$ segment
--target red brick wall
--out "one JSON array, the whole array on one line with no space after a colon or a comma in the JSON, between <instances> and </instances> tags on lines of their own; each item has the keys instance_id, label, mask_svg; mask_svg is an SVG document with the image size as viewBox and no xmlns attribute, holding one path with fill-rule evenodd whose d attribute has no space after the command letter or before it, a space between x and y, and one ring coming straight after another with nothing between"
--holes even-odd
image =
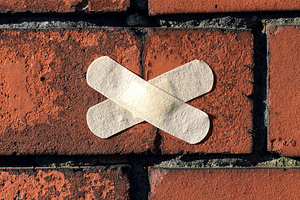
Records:
<instances>
[{"instance_id":1,"label":"red brick wall","mask_svg":"<svg viewBox=\"0 0 300 200\"><path fill-rule=\"evenodd\" d=\"M300 25L300 2L277 0L270 1L180 0L161 1L155 0L75 0L71 1L47 0L8 1L0 0L0 195L0 199L298 199L300 189L297 183L300 161L299 89ZM87 85L86 75L89 65L100 56L108 56L138 76L147 81L194 60L201 60L207 63L213 71L214 85L210 92L186 103L207 113L210 121L210 129L205 139L196 144L190 144L173 136L146 122L140 123L106 139L97 136L88 128L86 116L89 108L108 99Z\"/></svg>"}]
</instances>

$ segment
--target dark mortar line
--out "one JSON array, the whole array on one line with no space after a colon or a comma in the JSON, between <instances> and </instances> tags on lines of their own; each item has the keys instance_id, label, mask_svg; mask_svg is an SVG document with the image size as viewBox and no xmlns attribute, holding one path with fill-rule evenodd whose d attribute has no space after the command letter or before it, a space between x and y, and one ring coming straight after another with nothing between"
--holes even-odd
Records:
<instances>
[{"instance_id":1,"label":"dark mortar line","mask_svg":"<svg viewBox=\"0 0 300 200\"><path fill-rule=\"evenodd\" d=\"M145 167L157 165L162 162L177 159L187 163L200 160L207 160L205 161L215 160L238 159L248 161L244 163L238 162L240 163L234 163L233 162L234 166L241 167L245 166L248 167L254 166L258 163L264 161L280 158L281 156L275 153L271 153L265 154L265 152L259 151L255 151L250 154L185 154L168 155L144 154L130 154L126 156L126 161L120 161L121 159L125 160L123 155L117 155L119 154L111 155L72 155L68 156L64 155L22 155L0 156L0 167L39 167L54 166L59 167L72 166L94 166L101 165L106 166L106 165L129 164L137 164L144 163ZM300 161L300 158L295 157L294 160ZM110 160L110 162L108 161L103 162L100 160ZM228 166L229 164L223 165Z\"/></svg>"},{"instance_id":2,"label":"dark mortar line","mask_svg":"<svg viewBox=\"0 0 300 200\"><path fill-rule=\"evenodd\" d=\"M300 12L259 12L237 13L219 13L187 14L171 15L149 16L146 10L136 9L136 7L130 7L127 12L113 13L93 13L89 14L83 13L32 13L28 12L20 13L0 13L0 25L2 28L13 29L27 29L43 27L50 28L77 28L82 29L87 27L141 27L145 28L150 27L160 27L162 26L171 27L171 24L161 24L164 23L170 23L167 21L173 21L177 23L184 23L192 21L190 25L192 27L197 28L199 24L205 20L213 20L210 22L213 26L218 23L224 23L227 27L223 28L239 28L243 25L248 27L260 20L267 19L292 18L300 17ZM132 26L128 25L127 20L129 16L138 14L148 22L144 24L139 24ZM239 20L243 20L240 25ZM41 24L46 22L49 24ZM216 28L220 27L215 26Z\"/></svg>"},{"instance_id":3,"label":"dark mortar line","mask_svg":"<svg viewBox=\"0 0 300 200\"><path fill-rule=\"evenodd\" d=\"M280 19L285 22L290 23L288 22L294 19L300 24L300 13L295 11L291 12L258 12L236 13L214 13L192 14L168 15L154 16L157 21L158 26L176 28L184 28L188 27L199 28L210 28L233 29L237 30L241 29L243 30L248 28L252 28L256 26L264 20L276 20Z\"/></svg>"},{"instance_id":4,"label":"dark mortar line","mask_svg":"<svg viewBox=\"0 0 300 200\"><path fill-rule=\"evenodd\" d=\"M56 27L60 27L59 23L70 23L61 27L68 28L85 28L86 25L93 26L97 26L102 27L100 26L117 27L124 27L124 24L126 24L126 19L129 14L123 13L117 13L95 14L83 14L65 13L59 14L55 13L49 14L22 13L21 13L14 14L0 14L0 25L7 24L9 29L9 24L17 24L21 25L23 23L29 23L28 27L24 24L23 28L32 28L33 25L29 24L31 23L54 22L55 24L48 28ZM125 26L126 28L130 26Z\"/></svg>"},{"instance_id":5,"label":"dark mortar line","mask_svg":"<svg viewBox=\"0 0 300 200\"><path fill-rule=\"evenodd\" d=\"M265 116L266 104L265 104L267 96L267 75L268 77L267 68L267 47L266 34L262 33L263 28L264 28L262 23L258 21L253 29L254 41L254 82L253 105L253 113L252 111L253 119L253 150L256 151L263 152L267 154L267 128L265 125Z\"/></svg>"},{"instance_id":6,"label":"dark mortar line","mask_svg":"<svg viewBox=\"0 0 300 200\"><path fill-rule=\"evenodd\" d=\"M129 165L131 165L131 170L128 175L129 175L131 187L130 192L130 199L133 200L147 200L150 186L149 188L148 172L148 168L147 164L144 159L147 157L145 157L140 155L138 156L132 156L128 157Z\"/></svg>"}]
</instances>

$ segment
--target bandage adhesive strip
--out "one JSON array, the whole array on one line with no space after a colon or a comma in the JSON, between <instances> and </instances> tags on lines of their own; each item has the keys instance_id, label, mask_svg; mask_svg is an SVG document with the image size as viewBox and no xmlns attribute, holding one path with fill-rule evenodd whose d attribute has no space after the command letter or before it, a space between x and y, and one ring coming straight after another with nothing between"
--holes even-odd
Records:
<instances>
[{"instance_id":1,"label":"bandage adhesive strip","mask_svg":"<svg viewBox=\"0 0 300 200\"><path fill-rule=\"evenodd\" d=\"M88 125L92 132L98 136L103 138L107 138L121 131L145 120L157 127L189 143L194 144L200 142L206 135L209 129L209 120L207 114L183 102L188 101L197 97L210 91L213 85L213 74L210 68L205 62L196 60L181 66L158 77L147 82L134 74L108 57L100 57L93 62L90 66L87 73L87 80L88 84L109 99L90 108L87 115L87 119Z\"/></svg>"},{"instance_id":2,"label":"bandage adhesive strip","mask_svg":"<svg viewBox=\"0 0 300 200\"><path fill-rule=\"evenodd\" d=\"M202 61L195 60L163 74L149 81L152 84L166 92L186 102L202 95L210 91L213 85L213 74L211 69L206 63ZM87 122L90 129L94 134L102 138L107 138L112 136L115 134L143 121L145 120L134 116L127 110L119 106L115 103L108 99L92 107L88 110L87 117Z\"/></svg>"}]
</instances>

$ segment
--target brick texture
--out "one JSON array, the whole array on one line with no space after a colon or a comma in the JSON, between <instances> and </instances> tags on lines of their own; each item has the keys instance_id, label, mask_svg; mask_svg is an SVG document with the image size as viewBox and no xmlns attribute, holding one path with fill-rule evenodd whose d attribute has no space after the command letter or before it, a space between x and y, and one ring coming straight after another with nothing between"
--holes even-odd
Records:
<instances>
[{"instance_id":1,"label":"brick texture","mask_svg":"<svg viewBox=\"0 0 300 200\"><path fill-rule=\"evenodd\" d=\"M129 199L129 190L130 186L128 178L122 171L121 167L112 168L96 167L91 167L87 168L80 168L48 169L39 169L25 168L0 170L0 199L76 199L80 200L89 199L116 199L121 200Z\"/></svg>"},{"instance_id":2,"label":"brick texture","mask_svg":"<svg viewBox=\"0 0 300 200\"><path fill-rule=\"evenodd\" d=\"M227 31L223 33L216 30L183 30L149 29L146 38L143 57L141 54L143 46L141 40L132 31L120 29L66 30L58 30L28 31L3 31L0 36L0 74L1 78L0 97L1 108L0 113L0 143L4 148L0 148L0 153L5 155L18 154L65 154L69 155L80 154L104 154L157 152L160 144L162 154L191 153L250 153L252 149L252 118L251 114L252 103L247 96L253 92L252 83L253 79L252 34L247 31ZM195 59L203 60L208 63L213 70L215 77L214 89L209 93L188 103L210 115L211 129L206 139L198 144L191 145L174 137L160 130L161 142L156 134L157 128L144 122L108 139L102 139L94 135L88 128L86 122L86 113L90 107L104 100L103 96L88 86L85 77L87 68L94 59L105 55L109 56L138 75L142 75L148 80L179 66ZM139 63L142 57L144 65L143 70Z\"/></svg>"},{"instance_id":3,"label":"brick texture","mask_svg":"<svg viewBox=\"0 0 300 200\"><path fill-rule=\"evenodd\" d=\"M300 10L300 5L298 1L292 0L230 0L232 1L224 0L216 0L212 1L202 0L170 0L166 1L156 0L149 0L149 15L168 14L193 13L205 13L228 12L256 11L271 11L294 10Z\"/></svg>"},{"instance_id":4,"label":"brick texture","mask_svg":"<svg viewBox=\"0 0 300 200\"><path fill-rule=\"evenodd\" d=\"M300 101L299 97L300 93L299 89L300 85L300 66L299 62L300 52L300 45L299 47L300 40L299 36L300 32L300 27L290 26L270 26L268 29L268 36L269 84L269 92L268 96L269 108L269 134L268 147L270 151L274 151L283 155L290 156L300 156L300 137L299 133L300 127L300 112L299 107Z\"/></svg>"},{"instance_id":5,"label":"brick texture","mask_svg":"<svg viewBox=\"0 0 300 200\"><path fill-rule=\"evenodd\" d=\"M149 80L179 66L196 59L205 61L212 69L214 74L214 86L211 92L193 100L187 103L205 112L209 115L211 124L211 129L208 135L203 141L198 144L194 145L189 144L174 137L167 133L160 131L162 139L161 144L161 153L166 154L189 153L197 153L201 152L210 153L250 153L252 150L252 117L251 113L252 107L252 102L247 96L252 94L253 90L253 54L253 35L248 31L225 31L224 33L217 30L161 29L150 29L145 42L145 48L143 60L144 64L145 79Z\"/></svg>"},{"instance_id":6,"label":"brick texture","mask_svg":"<svg viewBox=\"0 0 300 200\"><path fill-rule=\"evenodd\" d=\"M34 13L53 12L65 13L70 12L80 11L103 12L115 12L126 11L130 4L130 0L90 0L85 3L87 1L79 0L8 0L10 1L4 0L0 0L0 12L30 12Z\"/></svg>"},{"instance_id":7,"label":"brick texture","mask_svg":"<svg viewBox=\"0 0 300 200\"><path fill-rule=\"evenodd\" d=\"M300 194L298 180L300 173L299 169L270 169L266 168L246 169L176 169L151 168L149 169L150 193L150 200L173 199L179 200L190 199L298 199Z\"/></svg>"},{"instance_id":8,"label":"brick texture","mask_svg":"<svg viewBox=\"0 0 300 200\"><path fill-rule=\"evenodd\" d=\"M93 60L101 56L109 56L140 76L140 62L141 42L132 31L120 29L98 29L78 31L74 29L66 30L60 29L58 30L42 30L2 31L0 35L0 143L0 154L4 155L19 154L63 154L67 155L80 154L115 154L140 153L154 150L154 142L156 129L147 123L141 123L109 139L102 139L94 135L88 128L86 121L87 110L92 106L106 99L106 98L88 86L85 79L87 68Z\"/></svg>"}]
</instances>

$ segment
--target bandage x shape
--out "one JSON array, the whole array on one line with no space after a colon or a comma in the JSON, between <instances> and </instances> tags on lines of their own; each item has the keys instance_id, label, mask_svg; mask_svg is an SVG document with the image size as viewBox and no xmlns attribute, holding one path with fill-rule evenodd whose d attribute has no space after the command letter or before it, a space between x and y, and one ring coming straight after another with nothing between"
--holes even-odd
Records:
<instances>
[{"instance_id":1,"label":"bandage x shape","mask_svg":"<svg viewBox=\"0 0 300 200\"><path fill-rule=\"evenodd\" d=\"M87 123L91 131L96 135L102 138L108 138L124 130L144 121L145 121L166 132L174 136L191 144L196 144L205 138L210 128L210 123L208 115L204 112L184 102L186 102L209 92L213 86L213 73L209 66L203 61L195 60L181 66L163 74L147 82L107 56L103 56L92 62L87 71L87 82L89 86L108 98L108 99L90 108L87 114Z\"/></svg>"}]
</instances>

